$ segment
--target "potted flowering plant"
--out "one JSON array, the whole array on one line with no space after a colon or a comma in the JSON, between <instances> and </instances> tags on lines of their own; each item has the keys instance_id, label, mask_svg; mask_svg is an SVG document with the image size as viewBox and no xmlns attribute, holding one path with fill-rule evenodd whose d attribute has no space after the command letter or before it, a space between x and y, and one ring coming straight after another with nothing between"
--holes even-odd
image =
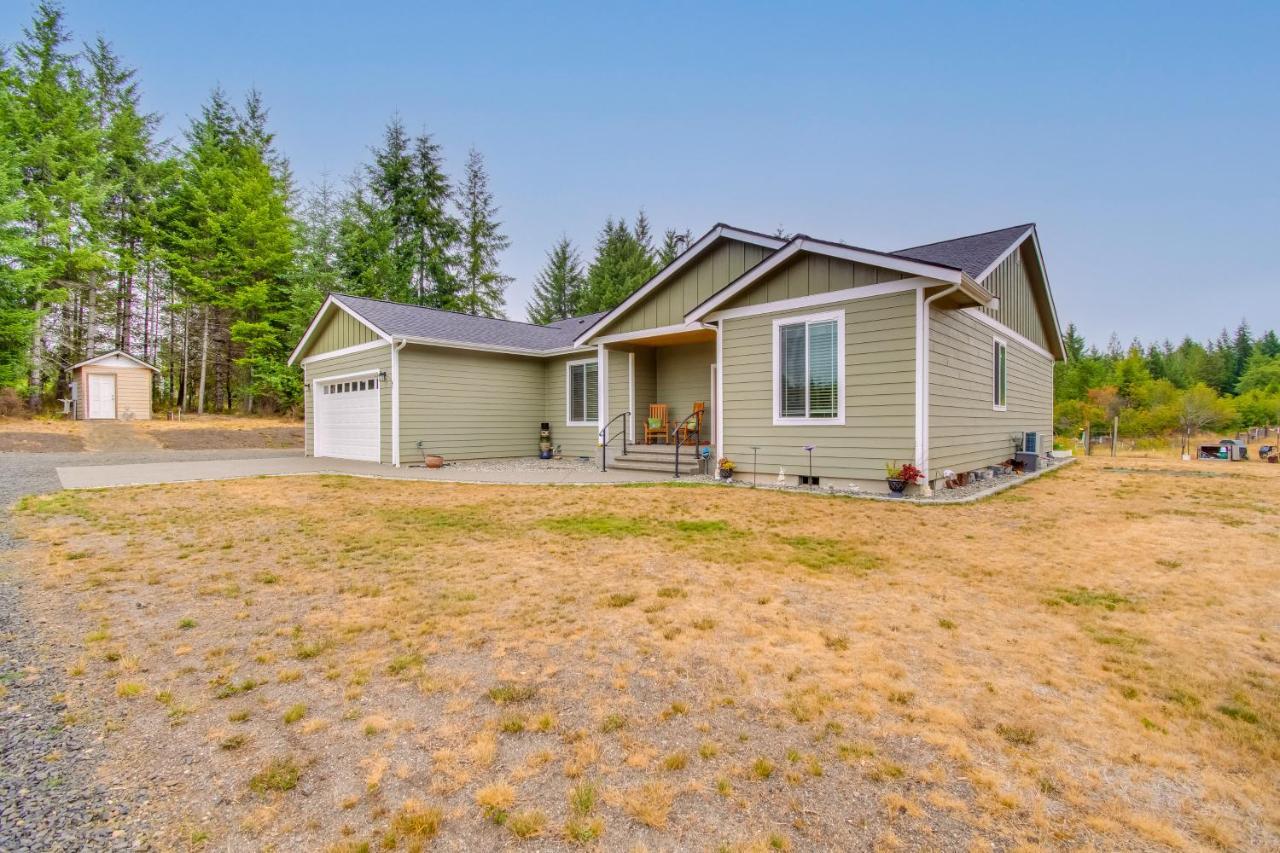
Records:
<instances>
[{"instance_id":1,"label":"potted flowering plant","mask_svg":"<svg viewBox=\"0 0 1280 853\"><path fill-rule=\"evenodd\" d=\"M891 491L895 494L901 494L908 484L915 483L922 477L922 472L917 467L910 463L906 463L900 466L895 461L886 463L886 480Z\"/></svg>"},{"instance_id":2,"label":"potted flowering plant","mask_svg":"<svg viewBox=\"0 0 1280 853\"><path fill-rule=\"evenodd\" d=\"M725 458L721 458L718 463L719 478L727 482L731 481L736 465L731 459Z\"/></svg>"}]
</instances>

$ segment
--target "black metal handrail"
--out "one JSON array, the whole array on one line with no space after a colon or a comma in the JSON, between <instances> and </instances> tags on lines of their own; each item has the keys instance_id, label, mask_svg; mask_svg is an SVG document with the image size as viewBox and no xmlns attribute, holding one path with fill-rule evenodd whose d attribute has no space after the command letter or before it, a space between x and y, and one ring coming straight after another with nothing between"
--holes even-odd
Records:
<instances>
[{"instance_id":1,"label":"black metal handrail","mask_svg":"<svg viewBox=\"0 0 1280 853\"><path fill-rule=\"evenodd\" d=\"M601 443L601 472L607 472L607 449L610 438L608 431L611 425L620 418L623 420L621 432L615 434L612 438L622 437L622 456L627 456L627 429L630 412L624 411L610 420L600 431Z\"/></svg>"},{"instance_id":2,"label":"black metal handrail","mask_svg":"<svg viewBox=\"0 0 1280 853\"><path fill-rule=\"evenodd\" d=\"M703 410L694 410L691 414L677 423L671 434L676 439L675 462L674 478L680 478L680 448L683 443L680 439L679 432L682 427L691 420L695 420L695 427L693 431L695 438L695 454L699 451L701 440L701 427Z\"/></svg>"}]
</instances>

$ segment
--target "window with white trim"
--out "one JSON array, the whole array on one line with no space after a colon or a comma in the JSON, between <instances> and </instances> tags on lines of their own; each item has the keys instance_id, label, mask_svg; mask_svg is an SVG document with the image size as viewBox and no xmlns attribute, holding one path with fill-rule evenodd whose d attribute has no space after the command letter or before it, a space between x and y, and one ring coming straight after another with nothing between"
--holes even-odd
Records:
<instances>
[{"instance_id":1,"label":"window with white trim","mask_svg":"<svg viewBox=\"0 0 1280 853\"><path fill-rule=\"evenodd\" d=\"M801 317L774 320L774 424L844 424L844 311L835 311Z\"/></svg>"},{"instance_id":2,"label":"window with white trim","mask_svg":"<svg viewBox=\"0 0 1280 853\"><path fill-rule=\"evenodd\" d=\"M993 338L992 356L993 360L993 408L998 411L1005 411L1007 407L1007 346L1005 342L997 338Z\"/></svg>"},{"instance_id":3,"label":"window with white trim","mask_svg":"<svg viewBox=\"0 0 1280 853\"><path fill-rule=\"evenodd\" d=\"M566 365L567 424L571 426L595 426L598 418L598 362L594 360L570 362Z\"/></svg>"}]
</instances>

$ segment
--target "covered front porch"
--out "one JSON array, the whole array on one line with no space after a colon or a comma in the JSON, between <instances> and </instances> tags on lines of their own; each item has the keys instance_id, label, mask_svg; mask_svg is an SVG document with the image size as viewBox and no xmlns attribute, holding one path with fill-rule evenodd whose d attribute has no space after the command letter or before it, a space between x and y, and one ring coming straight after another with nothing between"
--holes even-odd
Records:
<instances>
[{"instance_id":1,"label":"covered front porch","mask_svg":"<svg viewBox=\"0 0 1280 853\"><path fill-rule=\"evenodd\" d=\"M602 397L607 403L600 419L607 433L607 456L610 464L642 470L673 470L676 448L679 444L682 473L688 473L704 449L713 458L719 405L717 401L716 329L704 327L599 344L604 365ZM624 419L628 452L624 457L622 437Z\"/></svg>"}]
</instances>

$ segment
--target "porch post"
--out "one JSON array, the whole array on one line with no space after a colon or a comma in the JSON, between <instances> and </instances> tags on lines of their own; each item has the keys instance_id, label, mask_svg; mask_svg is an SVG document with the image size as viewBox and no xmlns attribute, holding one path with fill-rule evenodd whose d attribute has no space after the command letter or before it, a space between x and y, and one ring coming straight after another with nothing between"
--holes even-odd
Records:
<instances>
[{"instance_id":1,"label":"porch post","mask_svg":"<svg viewBox=\"0 0 1280 853\"><path fill-rule=\"evenodd\" d=\"M608 351L602 342L597 347L598 412L597 427L598 437L602 443L606 437L602 434L609 419L608 406Z\"/></svg>"},{"instance_id":2,"label":"porch post","mask_svg":"<svg viewBox=\"0 0 1280 853\"><path fill-rule=\"evenodd\" d=\"M711 460L713 465L725 455L723 445L723 427L725 415L723 400L723 378L724 366L723 355L724 329L725 319L721 318L715 325L716 333L716 365L714 410L713 414L714 422L714 448L715 458Z\"/></svg>"}]
</instances>

